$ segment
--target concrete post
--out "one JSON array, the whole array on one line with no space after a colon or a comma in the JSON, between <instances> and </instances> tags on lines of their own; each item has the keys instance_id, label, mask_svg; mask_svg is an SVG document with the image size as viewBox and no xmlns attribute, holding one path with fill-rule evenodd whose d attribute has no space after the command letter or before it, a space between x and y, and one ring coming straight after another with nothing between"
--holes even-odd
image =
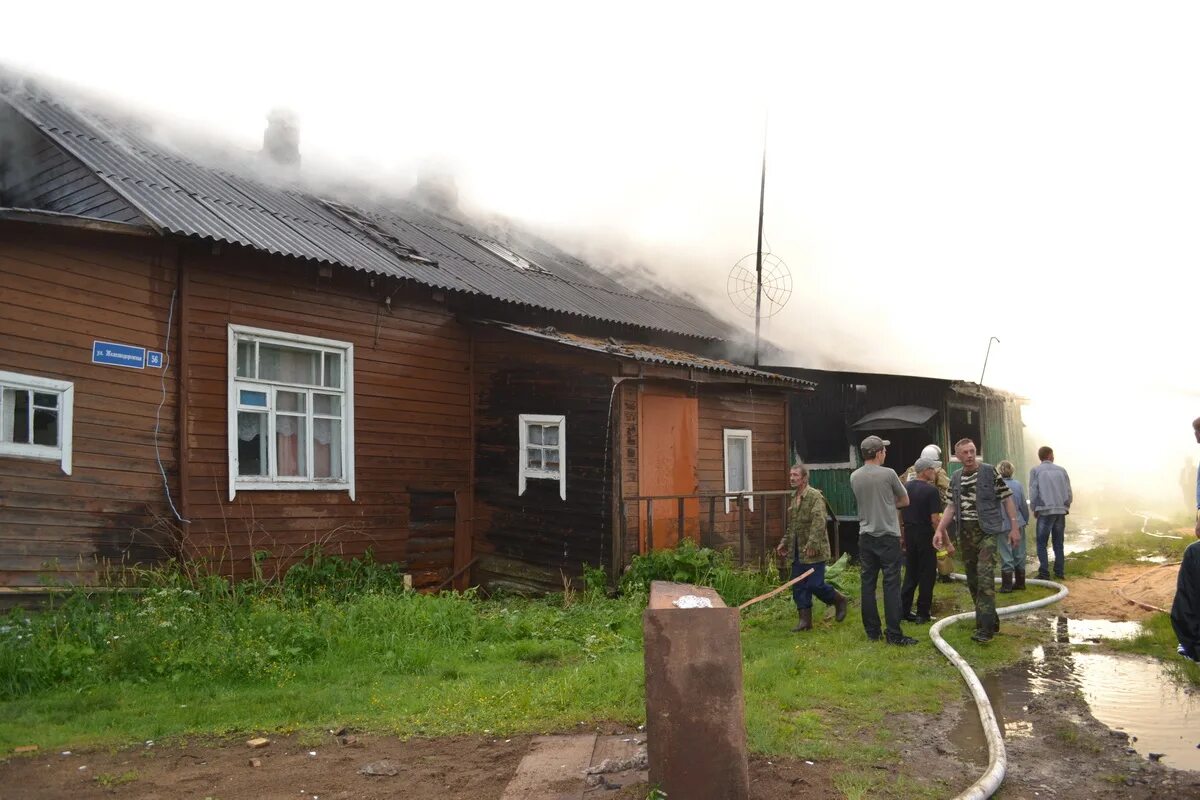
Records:
<instances>
[{"instance_id":1,"label":"concrete post","mask_svg":"<svg viewBox=\"0 0 1200 800\"><path fill-rule=\"evenodd\" d=\"M739 610L727 607L715 591L705 587L656 581L652 583L649 607L644 613L645 673L649 775L651 783L663 789L669 797L690 800L748 800L749 790L740 640ZM674 601L689 594L710 599L713 608L677 608Z\"/></svg>"}]
</instances>

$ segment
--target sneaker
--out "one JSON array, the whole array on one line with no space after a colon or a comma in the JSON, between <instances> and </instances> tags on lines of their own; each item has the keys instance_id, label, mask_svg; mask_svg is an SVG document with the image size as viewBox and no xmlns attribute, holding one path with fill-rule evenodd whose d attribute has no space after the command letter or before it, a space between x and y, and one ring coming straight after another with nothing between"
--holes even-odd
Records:
<instances>
[{"instance_id":1,"label":"sneaker","mask_svg":"<svg viewBox=\"0 0 1200 800\"><path fill-rule=\"evenodd\" d=\"M929 615L917 615L913 621L917 624L928 624L936 620L936 617Z\"/></svg>"},{"instance_id":2,"label":"sneaker","mask_svg":"<svg viewBox=\"0 0 1200 800\"><path fill-rule=\"evenodd\" d=\"M1037 575L1037 579L1042 580L1049 580L1049 573L1043 573L1039 572Z\"/></svg>"},{"instance_id":3,"label":"sneaker","mask_svg":"<svg viewBox=\"0 0 1200 800\"><path fill-rule=\"evenodd\" d=\"M917 615L911 612L902 615L902 621L913 623L917 623L919 619Z\"/></svg>"},{"instance_id":4,"label":"sneaker","mask_svg":"<svg viewBox=\"0 0 1200 800\"><path fill-rule=\"evenodd\" d=\"M868 633L867 636L868 640L874 642L880 641L882 637L880 634L872 634Z\"/></svg>"},{"instance_id":5,"label":"sneaker","mask_svg":"<svg viewBox=\"0 0 1200 800\"><path fill-rule=\"evenodd\" d=\"M918 640L908 636L904 635L897 638L890 636L887 637L887 644L899 646L909 646L919 644Z\"/></svg>"},{"instance_id":6,"label":"sneaker","mask_svg":"<svg viewBox=\"0 0 1200 800\"><path fill-rule=\"evenodd\" d=\"M976 629L971 638L974 641L981 644L986 643L991 641L994 635L992 631L987 629Z\"/></svg>"}]
</instances>

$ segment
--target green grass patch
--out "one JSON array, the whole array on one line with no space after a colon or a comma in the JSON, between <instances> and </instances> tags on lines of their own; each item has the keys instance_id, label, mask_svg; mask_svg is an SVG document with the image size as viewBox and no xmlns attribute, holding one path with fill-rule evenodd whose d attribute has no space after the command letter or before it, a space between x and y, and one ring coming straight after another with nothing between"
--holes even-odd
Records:
<instances>
[{"instance_id":1,"label":"green grass patch","mask_svg":"<svg viewBox=\"0 0 1200 800\"><path fill-rule=\"evenodd\" d=\"M1180 657L1177 652L1178 641L1167 614L1157 613L1143 622L1140 633L1132 639L1112 641L1109 646L1119 651L1147 655L1162 661L1174 680L1180 683L1200 686L1200 665Z\"/></svg>"},{"instance_id":2,"label":"green grass patch","mask_svg":"<svg viewBox=\"0 0 1200 800\"><path fill-rule=\"evenodd\" d=\"M341 725L398 736L532 733L578 729L578 724L606 720L633 726L644 721L642 620L648 582L659 577L689 579L715 586L731 606L773 587L776 575L734 569L725 558L686 546L673 558L658 558L624 583L625 594L612 598L595 588L538 599L476 597L473 593L425 595L404 591L368 566L320 566L328 580L344 582L333 590L311 576L288 583L233 587L219 580L154 575L139 596L77 594L43 613L14 612L0 624L0 752L34 742L46 750L270 731L307 733ZM818 602L815 629L803 636L790 633L796 615L788 592L744 612L742 633L748 738L753 752L840 761L867 776L896 760L901 743L888 717L909 712L935 713L964 694L958 675L927 640L926 627L905 626L923 644L903 649L865 640L856 602L846 622L836 625ZM983 672L1015 662L1037 634L1006 622L1005 635L982 647L968 640L972 626L963 622L947 631L947 639ZM938 585L935 592L942 615L971 606L965 585ZM921 797L926 787L893 782L861 787L872 796ZM841 565L830 571L853 599L858 594L858 573ZM1049 592L1034 589L1000 597L1001 603L1024 602Z\"/></svg>"}]
</instances>

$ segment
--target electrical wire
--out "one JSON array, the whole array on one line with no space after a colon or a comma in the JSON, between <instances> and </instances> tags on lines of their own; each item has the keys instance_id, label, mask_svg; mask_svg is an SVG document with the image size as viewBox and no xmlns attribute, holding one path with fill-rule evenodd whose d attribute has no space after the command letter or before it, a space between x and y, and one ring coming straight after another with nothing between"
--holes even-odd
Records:
<instances>
[{"instance_id":1,"label":"electrical wire","mask_svg":"<svg viewBox=\"0 0 1200 800\"><path fill-rule=\"evenodd\" d=\"M161 412L167 399L166 378L170 363L170 344L173 315L178 287L172 293L170 304L163 355L164 362L160 376L161 395L160 402L156 410L154 434L154 443L157 463L162 477L164 489L168 503L177 520L184 523L190 523L190 520L183 518L173 502L168 479L160 452L159 439L161 423ZM184 457L181 451L180 458Z\"/></svg>"}]
</instances>

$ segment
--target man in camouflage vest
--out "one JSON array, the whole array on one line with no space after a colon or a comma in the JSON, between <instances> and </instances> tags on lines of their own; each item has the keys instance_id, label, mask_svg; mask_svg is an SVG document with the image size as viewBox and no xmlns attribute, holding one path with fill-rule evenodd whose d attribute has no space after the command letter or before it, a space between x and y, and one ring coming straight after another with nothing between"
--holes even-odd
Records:
<instances>
[{"instance_id":1,"label":"man in camouflage vest","mask_svg":"<svg viewBox=\"0 0 1200 800\"><path fill-rule=\"evenodd\" d=\"M811 568L814 572L809 577L793 585L793 596L798 612L798 624L792 629L795 633L812 629L812 596L815 595L827 605L834 605L836 621L842 622L847 614L848 599L825 581L826 563L831 555L826 526L826 502L822 492L809 485L809 470L803 463L797 463L790 471L789 482L797 490L790 507L786 532L776 549L777 556L785 557L790 553L792 557L792 578L796 577Z\"/></svg>"},{"instance_id":2,"label":"man in camouflage vest","mask_svg":"<svg viewBox=\"0 0 1200 800\"><path fill-rule=\"evenodd\" d=\"M995 603L996 536L1008 532L1011 545L1016 546L1020 540L1020 532L1016 521L1018 517L1012 498L1012 492L994 467L978 460L975 443L969 439L961 439L955 446L955 454L964 467L951 478L950 496L934 537L934 547L945 547L948 541L948 527L957 522L959 543L966 570L968 587L975 605L976 632L970 637L978 643L987 643L1000 629Z\"/></svg>"}]
</instances>

